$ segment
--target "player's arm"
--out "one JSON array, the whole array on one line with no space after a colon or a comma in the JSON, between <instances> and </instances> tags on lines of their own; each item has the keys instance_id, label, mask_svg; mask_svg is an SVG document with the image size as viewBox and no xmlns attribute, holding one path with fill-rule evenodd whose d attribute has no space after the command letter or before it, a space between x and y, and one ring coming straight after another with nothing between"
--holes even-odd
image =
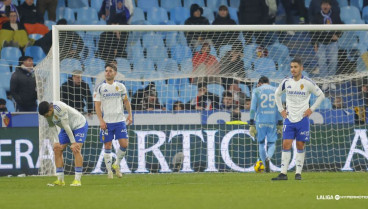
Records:
<instances>
[{"instance_id":1,"label":"player's arm","mask_svg":"<svg viewBox=\"0 0 368 209\"><path fill-rule=\"evenodd\" d=\"M95 103L95 108L96 114L100 123L100 126L102 130L106 130L107 126L104 120L103 121L101 105L100 90L100 86L99 86L95 89L93 99Z\"/></svg>"},{"instance_id":2,"label":"player's arm","mask_svg":"<svg viewBox=\"0 0 368 209\"><path fill-rule=\"evenodd\" d=\"M308 109L305 112L303 116L305 117L309 117L312 113L313 112L319 107L323 100L324 100L325 96L321 89L315 84L314 83L310 83L310 92L314 94L317 98L313 105Z\"/></svg>"},{"instance_id":3,"label":"player's arm","mask_svg":"<svg viewBox=\"0 0 368 209\"><path fill-rule=\"evenodd\" d=\"M128 125L129 125L133 122L132 119L132 111L130 102L127 95L126 94L123 100L125 107L125 108L128 112L128 116L126 120L127 124Z\"/></svg>"},{"instance_id":4,"label":"player's arm","mask_svg":"<svg viewBox=\"0 0 368 209\"><path fill-rule=\"evenodd\" d=\"M51 117L47 117L46 119L48 123L49 127L49 131L51 139L52 144L57 143L58 141L58 133L57 129L55 125L52 121L52 115Z\"/></svg>"},{"instance_id":5,"label":"player's arm","mask_svg":"<svg viewBox=\"0 0 368 209\"><path fill-rule=\"evenodd\" d=\"M254 122L255 115L257 108L258 101L257 94L257 89L254 89L256 90L252 92L251 106L250 111L250 119L249 123L250 127L249 131L251 136L254 137L256 136L257 132L256 128L255 127L255 120Z\"/></svg>"},{"instance_id":6,"label":"player's arm","mask_svg":"<svg viewBox=\"0 0 368 209\"><path fill-rule=\"evenodd\" d=\"M284 91L285 91L285 87L287 79L286 81L286 79L282 81L282 82L276 90L275 93L275 99L278 110L281 114L282 117L285 118L287 117L287 113L285 109L283 108L281 96Z\"/></svg>"}]
</instances>

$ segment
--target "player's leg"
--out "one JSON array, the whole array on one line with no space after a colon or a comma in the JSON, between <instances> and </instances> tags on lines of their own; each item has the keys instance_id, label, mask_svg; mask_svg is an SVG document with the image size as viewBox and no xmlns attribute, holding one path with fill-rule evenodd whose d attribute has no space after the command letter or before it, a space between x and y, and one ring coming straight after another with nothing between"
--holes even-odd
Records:
<instances>
[{"instance_id":1,"label":"player's leg","mask_svg":"<svg viewBox=\"0 0 368 209\"><path fill-rule=\"evenodd\" d=\"M267 131L267 128L262 126L263 125L258 124L256 125L257 131L257 136L259 152L260 159L261 159L264 165L265 165L266 157L265 140L266 135Z\"/></svg>"},{"instance_id":2,"label":"player's leg","mask_svg":"<svg viewBox=\"0 0 368 209\"><path fill-rule=\"evenodd\" d=\"M119 123L116 129L115 134L116 138L120 139L119 140L119 147L116 152L116 160L114 164L113 165L113 169L115 170L116 174L119 178L123 176L122 175L120 171L120 164L121 160L125 157L127 151L128 143L129 145L127 130L125 122L121 122L123 123Z\"/></svg>"},{"instance_id":3,"label":"player's leg","mask_svg":"<svg viewBox=\"0 0 368 209\"><path fill-rule=\"evenodd\" d=\"M296 170L295 179L297 180L301 180L301 174L304 163L305 156L305 152L304 145L305 147L305 142L309 141L309 129L310 131L309 124L309 118L305 117L307 118L303 118L303 120L298 123L298 130L296 140L297 153L296 154Z\"/></svg>"},{"instance_id":4,"label":"player's leg","mask_svg":"<svg viewBox=\"0 0 368 209\"><path fill-rule=\"evenodd\" d=\"M84 127L77 129L73 131L73 136L74 134L75 139L78 143L79 149L75 149L74 148L73 153L75 160L75 178L71 185L69 186L81 186L81 178L83 170L83 157L81 153L82 148L83 144L86 139L88 130L88 124L86 123Z\"/></svg>"},{"instance_id":5,"label":"player's leg","mask_svg":"<svg viewBox=\"0 0 368 209\"><path fill-rule=\"evenodd\" d=\"M63 151L66 147L68 142L67 139L67 135L64 129L61 129L61 130L58 137L59 139L59 143L55 143L53 147L55 161L56 171L57 180L52 183L53 184L47 184L50 186L63 186L65 185L64 176L64 170L63 155Z\"/></svg>"},{"instance_id":6,"label":"player's leg","mask_svg":"<svg viewBox=\"0 0 368 209\"><path fill-rule=\"evenodd\" d=\"M266 172L270 172L270 158L271 160L273 156L275 151L275 143L277 139L277 130L275 125L274 127L270 128L268 133L267 136L267 152L266 157L267 155L265 162L265 170Z\"/></svg>"},{"instance_id":7,"label":"player's leg","mask_svg":"<svg viewBox=\"0 0 368 209\"><path fill-rule=\"evenodd\" d=\"M107 129L105 130L101 130L101 133L100 138L102 143L103 141L104 145L104 161L105 163L108 176L109 180L113 178L112 165L112 142L114 134L113 132L113 128L111 124L107 124Z\"/></svg>"}]
</instances>

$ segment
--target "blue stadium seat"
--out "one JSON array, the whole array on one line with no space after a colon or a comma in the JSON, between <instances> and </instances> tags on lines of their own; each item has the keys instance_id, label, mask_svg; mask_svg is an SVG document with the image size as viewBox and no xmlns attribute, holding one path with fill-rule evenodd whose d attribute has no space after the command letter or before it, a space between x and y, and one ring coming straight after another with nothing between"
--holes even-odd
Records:
<instances>
[{"instance_id":1,"label":"blue stadium seat","mask_svg":"<svg viewBox=\"0 0 368 209\"><path fill-rule=\"evenodd\" d=\"M340 17L343 22L348 22L350 18L351 19L361 19L360 11L355 7L351 6L344 6L346 7L341 7Z\"/></svg>"},{"instance_id":2,"label":"blue stadium seat","mask_svg":"<svg viewBox=\"0 0 368 209\"><path fill-rule=\"evenodd\" d=\"M161 105L166 105L170 99L177 98L179 98L178 90L169 85L164 85L157 87L156 90L158 94L158 98Z\"/></svg>"},{"instance_id":3,"label":"blue stadium seat","mask_svg":"<svg viewBox=\"0 0 368 209\"><path fill-rule=\"evenodd\" d=\"M251 94L248 86L244 84L239 84L239 86L241 89L243 93L246 93L244 94L248 97L251 97Z\"/></svg>"},{"instance_id":4,"label":"blue stadium seat","mask_svg":"<svg viewBox=\"0 0 368 209\"><path fill-rule=\"evenodd\" d=\"M177 7L170 10L170 20L174 22L179 25L180 24L184 24L185 20L190 17L190 10L187 8L181 7Z\"/></svg>"},{"instance_id":5,"label":"blue stadium seat","mask_svg":"<svg viewBox=\"0 0 368 209\"><path fill-rule=\"evenodd\" d=\"M225 54L229 51L231 51L232 45L224 45L220 47L219 52L219 56L220 60L224 55L225 57Z\"/></svg>"},{"instance_id":6,"label":"blue stadium seat","mask_svg":"<svg viewBox=\"0 0 368 209\"><path fill-rule=\"evenodd\" d=\"M231 19L233 19L237 24L239 23L238 18L238 13L237 15L238 9L239 8L228 7L229 14Z\"/></svg>"},{"instance_id":7,"label":"blue stadium seat","mask_svg":"<svg viewBox=\"0 0 368 209\"><path fill-rule=\"evenodd\" d=\"M127 59L123 58L115 58L116 62L117 60L117 65L118 71L125 75L126 74L130 73L131 71L131 67L130 63Z\"/></svg>"},{"instance_id":8,"label":"blue stadium seat","mask_svg":"<svg viewBox=\"0 0 368 209\"><path fill-rule=\"evenodd\" d=\"M182 7L182 5L181 0L161 0L161 7L167 10L168 11L176 7Z\"/></svg>"},{"instance_id":9,"label":"blue stadium seat","mask_svg":"<svg viewBox=\"0 0 368 209\"><path fill-rule=\"evenodd\" d=\"M15 105L13 101L8 99L4 99L6 100L6 105L8 112L16 112L15 107Z\"/></svg>"},{"instance_id":10,"label":"blue stadium seat","mask_svg":"<svg viewBox=\"0 0 368 209\"><path fill-rule=\"evenodd\" d=\"M179 43L177 43L178 36L178 32L167 32L166 34L165 41L166 39L165 43L166 47L170 48L175 46Z\"/></svg>"},{"instance_id":11,"label":"blue stadium seat","mask_svg":"<svg viewBox=\"0 0 368 209\"><path fill-rule=\"evenodd\" d=\"M276 43L268 47L268 57L270 57L275 61L279 63L284 63L285 61L289 56L289 49L284 44Z\"/></svg>"},{"instance_id":12,"label":"blue stadium seat","mask_svg":"<svg viewBox=\"0 0 368 209\"><path fill-rule=\"evenodd\" d=\"M203 14L202 16L206 17L208 19L210 24L212 24L212 22L213 22L215 18L214 13L212 9L207 7L203 7Z\"/></svg>"},{"instance_id":13,"label":"blue stadium seat","mask_svg":"<svg viewBox=\"0 0 368 209\"><path fill-rule=\"evenodd\" d=\"M204 0L185 0L184 3L183 7L184 6L186 8L190 9L190 8L192 4L197 4L202 7L206 6L205 5Z\"/></svg>"},{"instance_id":14,"label":"blue stadium seat","mask_svg":"<svg viewBox=\"0 0 368 209\"><path fill-rule=\"evenodd\" d=\"M222 94L225 90L223 86L219 84L208 84L207 87L208 92L210 92L217 95L222 99Z\"/></svg>"},{"instance_id":15,"label":"blue stadium seat","mask_svg":"<svg viewBox=\"0 0 368 209\"><path fill-rule=\"evenodd\" d=\"M86 75L96 75L105 70L105 61L101 59L97 58L92 58L85 61L85 66L84 71Z\"/></svg>"},{"instance_id":16,"label":"blue stadium seat","mask_svg":"<svg viewBox=\"0 0 368 209\"><path fill-rule=\"evenodd\" d=\"M138 0L138 3L137 1L138 5L137 6L143 10L145 12L147 12L150 8L155 7L159 7L158 1L156 0Z\"/></svg>"},{"instance_id":17,"label":"blue stadium seat","mask_svg":"<svg viewBox=\"0 0 368 209\"><path fill-rule=\"evenodd\" d=\"M230 0L230 7L237 8L239 8L240 2L240 0Z\"/></svg>"},{"instance_id":18,"label":"blue stadium seat","mask_svg":"<svg viewBox=\"0 0 368 209\"><path fill-rule=\"evenodd\" d=\"M358 44L358 40L359 38L355 31L345 31L338 40L338 44L339 48L344 49L350 49L357 48Z\"/></svg>"},{"instance_id":19,"label":"blue stadium seat","mask_svg":"<svg viewBox=\"0 0 368 209\"><path fill-rule=\"evenodd\" d=\"M99 11L102 5L103 1L104 0L91 0L91 8L92 8L96 9L96 11Z\"/></svg>"},{"instance_id":20,"label":"blue stadium seat","mask_svg":"<svg viewBox=\"0 0 368 209\"><path fill-rule=\"evenodd\" d=\"M255 60L254 65L254 71L255 71L259 74L264 75L268 75L270 73L276 72L276 68L275 64L273 60L269 58L259 58Z\"/></svg>"},{"instance_id":21,"label":"blue stadium seat","mask_svg":"<svg viewBox=\"0 0 368 209\"><path fill-rule=\"evenodd\" d=\"M141 82L142 81L135 81L127 80L123 82L126 87L128 92L131 92L130 96L133 96L136 92L137 90L141 89L145 88L144 87Z\"/></svg>"},{"instance_id":22,"label":"blue stadium seat","mask_svg":"<svg viewBox=\"0 0 368 209\"><path fill-rule=\"evenodd\" d=\"M134 9L134 14L131 18L131 23L134 24L143 24L145 21L144 11L140 8L138 7Z\"/></svg>"},{"instance_id":23,"label":"blue stadium seat","mask_svg":"<svg viewBox=\"0 0 368 209\"><path fill-rule=\"evenodd\" d=\"M350 0L350 6L354 6L360 10L360 12L363 8L363 0Z\"/></svg>"},{"instance_id":24,"label":"blue stadium seat","mask_svg":"<svg viewBox=\"0 0 368 209\"><path fill-rule=\"evenodd\" d=\"M180 63L181 68L180 69L183 75L184 74L191 74L193 70L192 58L191 60L191 58L187 58L187 59L182 60Z\"/></svg>"},{"instance_id":25,"label":"blue stadium seat","mask_svg":"<svg viewBox=\"0 0 368 209\"><path fill-rule=\"evenodd\" d=\"M181 88L185 88L185 86L189 85L189 79L187 78L179 78L175 79L170 79L168 80L168 84L172 86L176 86L174 87L178 90L180 90Z\"/></svg>"},{"instance_id":26,"label":"blue stadium seat","mask_svg":"<svg viewBox=\"0 0 368 209\"><path fill-rule=\"evenodd\" d=\"M77 9L77 24L85 25L89 25L94 21L98 21L98 17L96 9L87 7L82 7L84 8Z\"/></svg>"},{"instance_id":27,"label":"blue stadium seat","mask_svg":"<svg viewBox=\"0 0 368 209\"><path fill-rule=\"evenodd\" d=\"M127 50L128 60L133 61L131 60L142 58L144 58L143 49L140 45L131 45L133 46L129 46Z\"/></svg>"},{"instance_id":28,"label":"blue stadium seat","mask_svg":"<svg viewBox=\"0 0 368 209\"><path fill-rule=\"evenodd\" d=\"M0 81L0 88L2 88L6 90L6 91L10 91L10 82L12 74L13 73L7 72L3 72L2 74L1 72Z\"/></svg>"},{"instance_id":29,"label":"blue stadium seat","mask_svg":"<svg viewBox=\"0 0 368 209\"><path fill-rule=\"evenodd\" d=\"M165 58L167 59L164 59L158 63L157 64L157 71L161 72L163 73L164 71L166 75L171 74L175 76L176 75L178 75L179 71L179 69L177 61L170 58Z\"/></svg>"},{"instance_id":30,"label":"blue stadium seat","mask_svg":"<svg viewBox=\"0 0 368 209\"><path fill-rule=\"evenodd\" d=\"M22 55L22 53L20 49L16 47L3 47L1 51L1 59L5 60L6 61L11 65L14 66L18 66L19 61L18 61L19 59Z\"/></svg>"},{"instance_id":31,"label":"blue stadium seat","mask_svg":"<svg viewBox=\"0 0 368 209\"><path fill-rule=\"evenodd\" d=\"M49 20L45 20L44 23L49 29L50 30L52 30L52 25L56 25L56 22Z\"/></svg>"},{"instance_id":32,"label":"blue stadium seat","mask_svg":"<svg viewBox=\"0 0 368 209\"><path fill-rule=\"evenodd\" d=\"M79 8L88 7L89 7L89 0L76 0L78 1L74 0L72 1L68 0L68 6L69 8L73 8L76 12Z\"/></svg>"},{"instance_id":33,"label":"blue stadium seat","mask_svg":"<svg viewBox=\"0 0 368 209\"><path fill-rule=\"evenodd\" d=\"M191 99L195 98L198 92L198 87L195 85L187 84L189 85L186 85L179 90L180 98L182 98L185 103L190 102Z\"/></svg>"},{"instance_id":34,"label":"blue stadium seat","mask_svg":"<svg viewBox=\"0 0 368 209\"><path fill-rule=\"evenodd\" d=\"M167 58L168 58L167 50L166 47L157 45L152 45L146 48L147 52L147 58L152 60L156 63L159 63L162 59Z\"/></svg>"},{"instance_id":35,"label":"blue stadium seat","mask_svg":"<svg viewBox=\"0 0 368 209\"><path fill-rule=\"evenodd\" d=\"M68 24L74 24L75 20L75 14L73 9L67 7L65 8L64 9L63 17L62 18L66 19Z\"/></svg>"},{"instance_id":36,"label":"blue stadium seat","mask_svg":"<svg viewBox=\"0 0 368 209\"><path fill-rule=\"evenodd\" d=\"M64 13L65 7L57 7L56 12L56 20L62 19L64 17Z\"/></svg>"},{"instance_id":37,"label":"blue stadium seat","mask_svg":"<svg viewBox=\"0 0 368 209\"><path fill-rule=\"evenodd\" d=\"M0 98L4 99L7 98L6 91L4 88L0 87Z\"/></svg>"},{"instance_id":38,"label":"blue stadium seat","mask_svg":"<svg viewBox=\"0 0 368 209\"><path fill-rule=\"evenodd\" d=\"M58 0L58 4L57 7L65 7L66 5L65 1L67 0ZM35 6L36 4L36 0L34 2Z\"/></svg>"},{"instance_id":39,"label":"blue stadium seat","mask_svg":"<svg viewBox=\"0 0 368 209\"><path fill-rule=\"evenodd\" d=\"M365 24L365 22L361 19L349 19L343 23L347 24Z\"/></svg>"},{"instance_id":40,"label":"blue stadium seat","mask_svg":"<svg viewBox=\"0 0 368 209\"><path fill-rule=\"evenodd\" d=\"M147 12L147 21L154 25L165 24L169 21L167 10L163 8L151 7L153 8L149 8Z\"/></svg>"},{"instance_id":41,"label":"blue stadium seat","mask_svg":"<svg viewBox=\"0 0 368 209\"><path fill-rule=\"evenodd\" d=\"M183 31L181 31L180 33L179 31L177 42L178 44L183 46L187 46L187 40L185 36Z\"/></svg>"},{"instance_id":42,"label":"blue stadium seat","mask_svg":"<svg viewBox=\"0 0 368 209\"><path fill-rule=\"evenodd\" d=\"M155 70L153 61L149 59L144 59L138 59L134 60L133 67L133 72L144 72L142 73L154 72Z\"/></svg>"},{"instance_id":43,"label":"blue stadium seat","mask_svg":"<svg viewBox=\"0 0 368 209\"><path fill-rule=\"evenodd\" d=\"M67 59L63 59L60 63L60 71L66 73L70 73L75 70L82 70L82 66L79 60L72 58L65 58Z\"/></svg>"},{"instance_id":44,"label":"blue stadium seat","mask_svg":"<svg viewBox=\"0 0 368 209\"><path fill-rule=\"evenodd\" d=\"M337 0L338 3L340 8L344 7L349 6L348 1L346 0Z\"/></svg>"},{"instance_id":45,"label":"blue stadium seat","mask_svg":"<svg viewBox=\"0 0 368 209\"><path fill-rule=\"evenodd\" d=\"M30 46L26 48L25 55L28 56L32 56L33 58L34 63L37 64L41 62L46 56L42 48L38 46Z\"/></svg>"},{"instance_id":46,"label":"blue stadium seat","mask_svg":"<svg viewBox=\"0 0 368 209\"><path fill-rule=\"evenodd\" d=\"M368 6L365 6L362 11L362 19L366 22L364 23L368 23Z\"/></svg>"},{"instance_id":47,"label":"blue stadium seat","mask_svg":"<svg viewBox=\"0 0 368 209\"><path fill-rule=\"evenodd\" d=\"M160 34L150 33L146 33L148 34L144 34L142 38L143 43L143 47L146 48L150 47L151 46L155 45L163 47L164 46L164 42L161 35Z\"/></svg>"},{"instance_id":48,"label":"blue stadium seat","mask_svg":"<svg viewBox=\"0 0 368 209\"><path fill-rule=\"evenodd\" d=\"M10 71L10 67L7 61L0 59L0 74L3 73L11 72Z\"/></svg>"},{"instance_id":49,"label":"blue stadium seat","mask_svg":"<svg viewBox=\"0 0 368 209\"><path fill-rule=\"evenodd\" d=\"M319 107L316 109L321 110L331 110L332 108L332 103L330 99L326 97L321 103ZM317 97L312 94L311 93L310 104L311 105L313 105L317 98Z\"/></svg>"},{"instance_id":50,"label":"blue stadium seat","mask_svg":"<svg viewBox=\"0 0 368 209\"><path fill-rule=\"evenodd\" d=\"M252 65L252 63L256 56L256 51L257 45L255 44L251 44L249 45L245 45L244 48L243 52L244 54L244 59L243 57L244 65L245 69L250 69Z\"/></svg>"},{"instance_id":51,"label":"blue stadium seat","mask_svg":"<svg viewBox=\"0 0 368 209\"><path fill-rule=\"evenodd\" d=\"M192 53L191 49L187 46L178 45L171 48L171 57L175 60L180 63L183 60L190 58L192 58Z\"/></svg>"},{"instance_id":52,"label":"blue stadium seat","mask_svg":"<svg viewBox=\"0 0 368 209\"><path fill-rule=\"evenodd\" d=\"M41 34L30 34L27 36L31 39L37 40L43 37L43 35Z\"/></svg>"},{"instance_id":53,"label":"blue stadium seat","mask_svg":"<svg viewBox=\"0 0 368 209\"><path fill-rule=\"evenodd\" d=\"M308 9L310 5L310 2L313 0L305 0L305 7Z\"/></svg>"}]
</instances>

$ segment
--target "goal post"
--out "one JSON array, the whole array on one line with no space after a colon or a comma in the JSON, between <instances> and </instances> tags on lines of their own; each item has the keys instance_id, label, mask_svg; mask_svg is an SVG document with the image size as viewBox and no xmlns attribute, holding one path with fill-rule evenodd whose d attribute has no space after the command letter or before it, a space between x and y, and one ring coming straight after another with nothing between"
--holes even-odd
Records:
<instances>
[{"instance_id":1,"label":"goal post","mask_svg":"<svg viewBox=\"0 0 368 209\"><path fill-rule=\"evenodd\" d=\"M104 78L104 64L112 62L117 65L118 73L116 79L126 85L133 108L133 125L128 128L129 138L128 154L121 164L122 172L131 173L164 172L254 172L253 165L259 158L257 140L250 137L247 125L227 125L226 122L237 119L245 122L249 120L249 105L252 91L261 75L269 77L272 85L277 86L285 76L290 76L289 64L292 58L297 57L301 58L304 64L304 75L313 79L326 95L326 99L311 117L311 141L306 146L305 170L312 171L366 170L368 158L366 108L365 100L368 94L368 25L362 25L229 25L224 26L150 25L53 25L53 46L46 58L36 66L36 73L38 100L74 102L75 98L70 92L64 92L60 85L71 85L73 71L81 69L83 82L89 86L90 93ZM90 126L87 139L82 150L84 158L84 173L105 173L105 166L103 160L103 146L99 139L99 121L87 105L81 111L85 114ZM45 119L39 116L39 146L40 150L39 163L39 174L44 175L51 175L55 172L52 147ZM275 153L272 159L271 170L279 172L281 160L281 139L278 139ZM64 155L65 172L73 173L73 164L72 152L68 148ZM202 101L196 99L204 87L211 94ZM232 103L227 105L224 98L231 98ZM294 169L294 157L289 169ZM315 97L311 96L311 102L315 102ZM118 148L118 144L114 144L114 148ZM79 97L87 96L80 93Z\"/></svg>"}]
</instances>

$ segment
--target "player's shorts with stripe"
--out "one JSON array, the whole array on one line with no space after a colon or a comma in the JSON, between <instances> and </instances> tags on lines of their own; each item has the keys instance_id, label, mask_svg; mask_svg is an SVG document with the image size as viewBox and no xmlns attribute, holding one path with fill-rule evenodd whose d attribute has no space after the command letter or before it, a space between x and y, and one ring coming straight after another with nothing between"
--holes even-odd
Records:
<instances>
[{"instance_id":1,"label":"player's shorts with stripe","mask_svg":"<svg viewBox=\"0 0 368 209\"><path fill-rule=\"evenodd\" d=\"M74 130L72 130L74 136L77 143L84 143L85 140L87 136L88 128L88 123L86 122L84 126L78 129ZM59 140L60 144L66 144L71 143L69 138L65 130L63 129L62 128L59 134Z\"/></svg>"},{"instance_id":2,"label":"player's shorts with stripe","mask_svg":"<svg viewBox=\"0 0 368 209\"><path fill-rule=\"evenodd\" d=\"M275 142L277 139L277 133L276 126L277 125L273 124L258 123L256 124L257 134L257 138L258 142L264 142L266 137L268 142Z\"/></svg>"},{"instance_id":3,"label":"player's shorts with stripe","mask_svg":"<svg viewBox=\"0 0 368 209\"><path fill-rule=\"evenodd\" d=\"M310 135L310 122L308 117L304 117L301 121L294 123L291 122L287 119L285 119L283 129L283 139L295 139L298 141L305 141L303 142L309 141Z\"/></svg>"},{"instance_id":4,"label":"player's shorts with stripe","mask_svg":"<svg viewBox=\"0 0 368 209\"><path fill-rule=\"evenodd\" d=\"M128 137L127 129L126 127L126 123L124 122L119 122L117 123L107 123L107 128L106 130L102 130L101 128L100 135L100 141L104 143L112 141L115 137L116 140L123 139L127 139Z\"/></svg>"}]
</instances>

